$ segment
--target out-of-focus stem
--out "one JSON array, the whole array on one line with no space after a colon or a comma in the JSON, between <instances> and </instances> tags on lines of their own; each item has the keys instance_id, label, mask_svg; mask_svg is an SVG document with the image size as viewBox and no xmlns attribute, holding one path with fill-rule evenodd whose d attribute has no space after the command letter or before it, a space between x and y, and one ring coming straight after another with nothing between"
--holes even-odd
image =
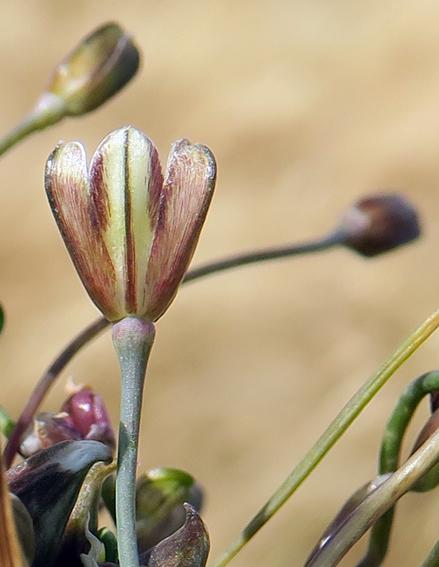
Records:
<instances>
[{"instance_id":1,"label":"out-of-focus stem","mask_svg":"<svg viewBox=\"0 0 439 567\"><path fill-rule=\"evenodd\" d=\"M398 467L403 439L404 435L416 409L423 398L431 392L439 389L439 372L435 371L423 375L409 384L399 400L386 426L380 451L379 474L393 473ZM357 567L379 567L382 563L388 550L391 531L395 509L393 506L378 519L371 530L367 552L357 565Z\"/></svg>"},{"instance_id":2,"label":"out-of-focus stem","mask_svg":"<svg viewBox=\"0 0 439 567\"><path fill-rule=\"evenodd\" d=\"M184 283L209 275L219 272L255 263L301 255L327 250L343 243L346 237L343 232L337 230L322 238L303 243L291 244L242 253L217 261L207 263L188 272L184 279Z\"/></svg>"},{"instance_id":3,"label":"out-of-focus stem","mask_svg":"<svg viewBox=\"0 0 439 567\"><path fill-rule=\"evenodd\" d=\"M128 317L113 325L113 342L119 359L121 371L121 402L118 453L118 469L116 481L116 516L119 557L119 563L121 567L139 567L139 563L136 533L136 512L135 508L136 476L139 431L143 390L146 368L150 352L154 340L155 332L153 323L134 317Z\"/></svg>"},{"instance_id":4,"label":"out-of-focus stem","mask_svg":"<svg viewBox=\"0 0 439 567\"><path fill-rule=\"evenodd\" d=\"M6 468L10 467L18 448L23 434L30 424L39 406L60 373L78 351L109 324L105 319L101 318L92 323L77 335L54 360L41 377L37 383L26 405L18 419L6 446L4 455L4 459Z\"/></svg>"},{"instance_id":5,"label":"out-of-focus stem","mask_svg":"<svg viewBox=\"0 0 439 567\"><path fill-rule=\"evenodd\" d=\"M217 567L223 567L229 563L246 544L281 507L311 473L318 464L380 389L403 363L412 355L439 326L439 309L425 321L408 337L383 365L380 370L367 381L354 395L328 427L312 448L308 452L286 479L244 529L238 537L213 566Z\"/></svg>"},{"instance_id":6,"label":"out-of-focus stem","mask_svg":"<svg viewBox=\"0 0 439 567\"><path fill-rule=\"evenodd\" d=\"M5 460L9 468L17 451L21 437L29 426L40 404L59 374L78 351L95 337L110 324L105 318L101 317L92 323L82 331L76 337L58 356L40 379L34 389L28 402L17 421L16 426L5 450ZM336 231L327 236L307 243L281 246L239 254L225 259L208 263L189 271L183 280L183 284L190 282L215 273L254 263L325 250L334 247L342 242L343 236L340 232Z\"/></svg>"},{"instance_id":7,"label":"out-of-focus stem","mask_svg":"<svg viewBox=\"0 0 439 567\"><path fill-rule=\"evenodd\" d=\"M35 109L30 113L14 128L0 139L0 156L3 154L29 135L35 132L43 129L58 122L64 115L64 104L62 100L53 95L46 93L40 100Z\"/></svg>"}]
</instances>

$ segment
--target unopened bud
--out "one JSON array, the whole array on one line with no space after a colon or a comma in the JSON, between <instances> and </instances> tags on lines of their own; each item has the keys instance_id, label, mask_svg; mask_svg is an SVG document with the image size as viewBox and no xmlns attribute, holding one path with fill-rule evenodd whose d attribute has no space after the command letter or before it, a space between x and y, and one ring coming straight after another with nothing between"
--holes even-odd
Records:
<instances>
[{"instance_id":1,"label":"unopened bud","mask_svg":"<svg viewBox=\"0 0 439 567\"><path fill-rule=\"evenodd\" d=\"M113 449L115 446L115 438L111 422L102 397L98 394L93 392L91 388L85 386L78 389L62 406L61 411L67 414L71 424L75 430L79 432L81 438L100 441Z\"/></svg>"},{"instance_id":2,"label":"unopened bud","mask_svg":"<svg viewBox=\"0 0 439 567\"><path fill-rule=\"evenodd\" d=\"M202 492L199 486L195 484L192 476L180 470L168 468L157 468L149 471L138 479L136 493L137 534L139 549L143 551L152 547L173 533L184 524L186 516L184 501L189 503L199 512L202 501Z\"/></svg>"},{"instance_id":3,"label":"unopened bud","mask_svg":"<svg viewBox=\"0 0 439 567\"><path fill-rule=\"evenodd\" d=\"M56 67L46 91L41 98L37 106L37 110L59 107L59 113L65 116L80 115L94 110L119 91L137 73L140 58L139 53L130 36L125 33L116 23L109 23L100 27L84 38L74 50Z\"/></svg>"},{"instance_id":4,"label":"unopened bud","mask_svg":"<svg viewBox=\"0 0 439 567\"><path fill-rule=\"evenodd\" d=\"M163 540L147 553L141 556L141 564L149 567L204 567L206 563L210 546L209 537L206 529L200 517L193 507L185 503L186 517L184 525L177 531L167 538Z\"/></svg>"},{"instance_id":5,"label":"unopened bud","mask_svg":"<svg viewBox=\"0 0 439 567\"><path fill-rule=\"evenodd\" d=\"M21 453L27 457L35 454L62 441L82 439L100 441L112 449L115 447L115 438L110 419L101 396L95 393L87 386L77 386L73 393L64 403L59 414L45 412L38 414L33 423L33 429L23 440L20 446Z\"/></svg>"},{"instance_id":6,"label":"unopened bud","mask_svg":"<svg viewBox=\"0 0 439 567\"><path fill-rule=\"evenodd\" d=\"M420 226L417 211L407 199L396 193L383 193L359 199L342 217L338 229L345 237L343 244L364 256L371 257L388 251L417 239L420 235Z\"/></svg>"}]
</instances>

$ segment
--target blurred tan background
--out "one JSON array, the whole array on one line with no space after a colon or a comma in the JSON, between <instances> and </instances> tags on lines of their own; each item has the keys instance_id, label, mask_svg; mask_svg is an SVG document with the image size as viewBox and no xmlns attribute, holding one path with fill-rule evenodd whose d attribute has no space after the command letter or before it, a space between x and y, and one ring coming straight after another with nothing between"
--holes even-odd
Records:
<instances>
[{"instance_id":1,"label":"blurred tan background","mask_svg":"<svg viewBox=\"0 0 439 567\"><path fill-rule=\"evenodd\" d=\"M439 4L434 1L254 1L67 2L39 1L2 2L0 47L1 95L0 131L7 131L32 107L54 65L85 34L104 21L115 20L132 32L144 55L143 70L126 91L90 116L65 122L24 142L5 156L0 169L1 299L9 316L1 344L2 402L16 415L36 379L64 344L97 315L72 267L50 213L43 190L43 168L46 157L58 139L82 139L91 152L103 135L128 122L149 133L165 160L170 143L181 136L210 145L217 157L219 173L216 195L193 265L240 250L313 237L331 228L341 211L361 194L384 188L399 188L419 206L426 235L419 243L369 262L346 251L246 268L194 283L183 290L160 323L147 381L142 432L141 468L163 465L186 468L205 486L208 496L204 516L212 538L212 558L226 547L307 450L350 396L409 332L439 304L439 263L437 256L439 201ZM438 337L434 337L391 381L295 497L232 563L237 567L301 566L315 541L346 496L375 474L377 449L384 423L399 392L411 378L439 366ZM400 506L392 551L386 565L418 565L438 537L439 501L436 492L426 496L408 495ZM115 424L118 416L118 372L108 333L82 352L62 376L90 383L105 395ZM60 383L44 407L57 409L64 395ZM361 552L361 543L342 565L352 565Z\"/></svg>"}]
</instances>

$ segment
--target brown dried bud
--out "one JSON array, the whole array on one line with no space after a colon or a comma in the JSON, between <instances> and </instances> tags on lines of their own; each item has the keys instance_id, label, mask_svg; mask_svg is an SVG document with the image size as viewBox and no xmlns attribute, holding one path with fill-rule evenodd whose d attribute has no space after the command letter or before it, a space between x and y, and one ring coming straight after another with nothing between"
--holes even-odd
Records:
<instances>
[{"instance_id":1,"label":"brown dried bud","mask_svg":"<svg viewBox=\"0 0 439 567\"><path fill-rule=\"evenodd\" d=\"M384 193L367 197L358 200L343 216L338 229L345 237L343 244L364 256L371 257L393 249L414 240L420 236L420 226L417 211L409 201L397 193Z\"/></svg>"}]
</instances>

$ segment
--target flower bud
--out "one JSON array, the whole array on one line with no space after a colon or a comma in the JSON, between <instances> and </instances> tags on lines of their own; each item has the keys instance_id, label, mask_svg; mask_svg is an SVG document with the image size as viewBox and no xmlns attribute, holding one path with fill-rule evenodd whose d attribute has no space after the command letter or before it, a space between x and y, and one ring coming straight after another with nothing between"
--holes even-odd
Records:
<instances>
[{"instance_id":1,"label":"flower bud","mask_svg":"<svg viewBox=\"0 0 439 567\"><path fill-rule=\"evenodd\" d=\"M137 534L139 549L146 550L152 547L173 533L185 523L186 512L183 506L184 502L189 502L198 512L202 502L202 493L200 487L195 484L192 476L180 470L168 468L155 468L140 476L137 482L136 496Z\"/></svg>"},{"instance_id":2,"label":"flower bud","mask_svg":"<svg viewBox=\"0 0 439 567\"><path fill-rule=\"evenodd\" d=\"M200 517L193 507L185 503L186 517L184 525L177 531L167 538L163 540L152 549L141 557L141 563L149 567L204 567L206 563L210 547L209 537L206 529Z\"/></svg>"},{"instance_id":3,"label":"flower bud","mask_svg":"<svg viewBox=\"0 0 439 567\"><path fill-rule=\"evenodd\" d=\"M364 256L371 257L388 251L417 239L420 235L420 227L417 212L410 202L401 195L394 193L384 193L359 199L342 217L338 229L344 236L343 244Z\"/></svg>"},{"instance_id":4,"label":"flower bud","mask_svg":"<svg viewBox=\"0 0 439 567\"><path fill-rule=\"evenodd\" d=\"M116 23L109 23L100 27L83 39L80 43L55 69L46 91L41 98L37 106L37 110L59 106L61 115L80 115L94 110L119 91L137 72L139 65L139 53L129 36Z\"/></svg>"},{"instance_id":5,"label":"flower bud","mask_svg":"<svg viewBox=\"0 0 439 567\"><path fill-rule=\"evenodd\" d=\"M61 411L66 413L69 420L74 429L80 434L80 438L100 441L113 449L115 446L115 440L113 428L102 397L98 394L93 392L90 387L85 386L78 388L76 392L63 404Z\"/></svg>"},{"instance_id":6,"label":"flower bud","mask_svg":"<svg viewBox=\"0 0 439 567\"><path fill-rule=\"evenodd\" d=\"M173 144L163 179L156 147L144 134L132 127L125 127L110 133L99 146L93 157L88 172L84 147L78 142L62 144L55 149L47 161L45 183L52 210L77 271L91 298L107 319L113 322L132 316L155 321L162 315L174 298L194 252L210 203L215 183L216 171L214 157L207 147L180 140Z\"/></svg>"},{"instance_id":7,"label":"flower bud","mask_svg":"<svg viewBox=\"0 0 439 567\"><path fill-rule=\"evenodd\" d=\"M61 441L86 439L100 441L113 450L115 446L115 441L113 429L101 395L94 393L89 386L77 386L73 393L63 404L60 413L56 414L44 412L37 415L33 423L33 431L25 437L20 447L21 453L25 456L30 456Z\"/></svg>"}]
</instances>

